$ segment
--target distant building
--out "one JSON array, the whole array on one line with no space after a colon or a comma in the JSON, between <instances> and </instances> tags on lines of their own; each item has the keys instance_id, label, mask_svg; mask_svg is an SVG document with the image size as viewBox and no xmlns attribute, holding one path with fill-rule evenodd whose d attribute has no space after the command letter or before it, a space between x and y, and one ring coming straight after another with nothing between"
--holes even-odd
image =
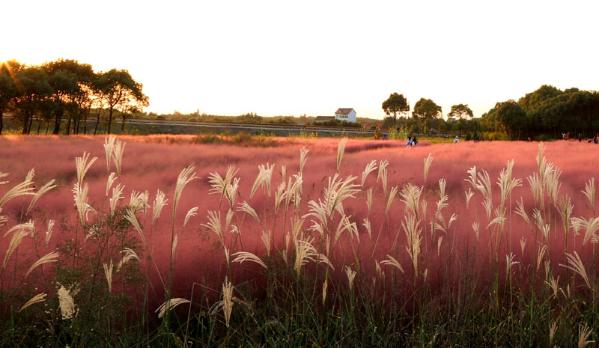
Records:
<instances>
[{"instance_id":1,"label":"distant building","mask_svg":"<svg viewBox=\"0 0 599 348\"><path fill-rule=\"evenodd\" d=\"M335 118L336 120L348 122L355 123L357 122L356 117L356 113L354 109L352 108L339 108L335 113Z\"/></svg>"}]
</instances>

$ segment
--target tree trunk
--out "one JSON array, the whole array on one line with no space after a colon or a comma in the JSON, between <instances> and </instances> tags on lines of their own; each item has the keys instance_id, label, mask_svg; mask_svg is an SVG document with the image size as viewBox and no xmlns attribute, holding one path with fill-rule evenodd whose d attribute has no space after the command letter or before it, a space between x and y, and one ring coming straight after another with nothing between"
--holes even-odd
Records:
<instances>
[{"instance_id":1,"label":"tree trunk","mask_svg":"<svg viewBox=\"0 0 599 348\"><path fill-rule=\"evenodd\" d=\"M37 135L39 135L40 134L41 124L42 123L41 120L38 120L37 125Z\"/></svg>"},{"instance_id":2,"label":"tree trunk","mask_svg":"<svg viewBox=\"0 0 599 348\"><path fill-rule=\"evenodd\" d=\"M34 115L31 115L29 119L29 124L27 128L27 134L30 134L31 132L32 125L33 123Z\"/></svg>"},{"instance_id":3,"label":"tree trunk","mask_svg":"<svg viewBox=\"0 0 599 348\"><path fill-rule=\"evenodd\" d=\"M63 112L60 107L55 113L55 123L54 127L53 134L58 135L60 131L61 121L63 114Z\"/></svg>"},{"instance_id":4,"label":"tree trunk","mask_svg":"<svg viewBox=\"0 0 599 348\"><path fill-rule=\"evenodd\" d=\"M110 107L109 110L109 117L107 129L107 134L111 134L111 126L113 114L113 107Z\"/></svg>"},{"instance_id":5,"label":"tree trunk","mask_svg":"<svg viewBox=\"0 0 599 348\"><path fill-rule=\"evenodd\" d=\"M46 122L45 132L46 136L48 134L50 121L48 119Z\"/></svg>"},{"instance_id":6,"label":"tree trunk","mask_svg":"<svg viewBox=\"0 0 599 348\"><path fill-rule=\"evenodd\" d=\"M125 128L125 123L126 119L124 115L122 117L121 132L124 132Z\"/></svg>"},{"instance_id":7,"label":"tree trunk","mask_svg":"<svg viewBox=\"0 0 599 348\"><path fill-rule=\"evenodd\" d=\"M69 114L66 128L66 135L70 135L71 131L71 125L72 117L69 112Z\"/></svg>"},{"instance_id":8,"label":"tree trunk","mask_svg":"<svg viewBox=\"0 0 599 348\"><path fill-rule=\"evenodd\" d=\"M23 121L23 125L22 134L27 134L27 128L29 121L29 117L26 113L23 117L24 117Z\"/></svg>"},{"instance_id":9,"label":"tree trunk","mask_svg":"<svg viewBox=\"0 0 599 348\"><path fill-rule=\"evenodd\" d=\"M100 120L100 111L98 111L97 116L97 118L94 130L94 135L98 134L97 133L98 128Z\"/></svg>"}]
</instances>

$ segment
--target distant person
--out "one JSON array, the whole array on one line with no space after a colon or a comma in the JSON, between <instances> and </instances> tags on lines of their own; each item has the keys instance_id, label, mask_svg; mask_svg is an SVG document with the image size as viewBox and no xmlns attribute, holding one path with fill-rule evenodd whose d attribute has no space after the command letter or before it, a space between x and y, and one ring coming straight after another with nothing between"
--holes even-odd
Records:
<instances>
[{"instance_id":1,"label":"distant person","mask_svg":"<svg viewBox=\"0 0 599 348\"><path fill-rule=\"evenodd\" d=\"M411 136L409 136L407 140L406 146L411 146L409 147L413 146L413 140Z\"/></svg>"},{"instance_id":2,"label":"distant person","mask_svg":"<svg viewBox=\"0 0 599 348\"><path fill-rule=\"evenodd\" d=\"M458 136L455 136L454 140L453 138L453 143L459 143L460 141L460 140Z\"/></svg>"},{"instance_id":3,"label":"distant person","mask_svg":"<svg viewBox=\"0 0 599 348\"><path fill-rule=\"evenodd\" d=\"M582 140L582 133L578 133L578 141L581 142Z\"/></svg>"},{"instance_id":4,"label":"distant person","mask_svg":"<svg viewBox=\"0 0 599 348\"><path fill-rule=\"evenodd\" d=\"M595 144L599 144L599 133L598 133L594 136L593 140L594 145Z\"/></svg>"}]
</instances>

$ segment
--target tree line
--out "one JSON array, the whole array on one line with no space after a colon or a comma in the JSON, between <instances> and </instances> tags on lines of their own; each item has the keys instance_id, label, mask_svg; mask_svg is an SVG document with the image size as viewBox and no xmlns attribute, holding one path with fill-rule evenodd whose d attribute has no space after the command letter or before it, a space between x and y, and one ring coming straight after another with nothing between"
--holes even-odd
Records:
<instances>
[{"instance_id":1,"label":"tree line","mask_svg":"<svg viewBox=\"0 0 599 348\"><path fill-rule=\"evenodd\" d=\"M107 71L95 72L91 65L68 59L60 59L39 65L26 65L14 60L0 63L0 135L4 127L4 114L9 112L22 124L22 134L30 134L36 119L38 134L42 125L45 124L46 134L50 128L53 134L71 134L88 133L88 120L93 111L96 117L93 133L97 134L101 116L106 114L107 120L106 132L111 133L113 118L117 114L121 116L124 128L125 118L148 105L148 98L143 92L142 84L134 80L127 70L112 69Z\"/></svg>"},{"instance_id":2,"label":"tree line","mask_svg":"<svg viewBox=\"0 0 599 348\"><path fill-rule=\"evenodd\" d=\"M510 100L499 102L491 109L479 118L474 118L472 110L465 104L454 104L444 120L442 108L430 99L422 98L416 102L410 117L410 106L403 94L393 93L382 103L382 110L388 115L383 122L383 129L404 128L413 133L431 134L437 132L466 135L475 139L482 138L482 133L502 133L511 139L534 139L559 138L568 133L573 137L592 137L599 132L599 92L581 90L574 88L562 90L546 84L536 90L525 95L516 101Z\"/></svg>"}]
</instances>

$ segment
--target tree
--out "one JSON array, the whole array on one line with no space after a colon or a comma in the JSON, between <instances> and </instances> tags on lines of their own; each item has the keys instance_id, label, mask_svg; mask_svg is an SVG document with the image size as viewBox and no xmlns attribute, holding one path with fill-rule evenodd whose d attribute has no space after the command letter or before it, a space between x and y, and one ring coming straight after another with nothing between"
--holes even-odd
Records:
<instances>
[{"instance_id":1,"label":"tree","mask_svg":"<svg viewBox=\"0 0 599 348\"><path fill-rule=\"evenodd\" d=\"M133 79L127 70L119 70L113 69L99 75L98 82L98 89L108 109L109 116L107 130L110 135L114 109L123 112L134 106L138 106L143 107L148 105L148 98L142 93L142 85Z\"/></svg>"},{"instance_id":2,"label":"tree","mask_svg":"<svg viewBox=\"0 0 599 348\"><path fill-rule=\"evenodd\" d=\"M66 134L70 134L72 120L77 126L83 113L88 111L91 104L91 98L93 83L96 77L90 64L82 64L75 60L64 60L59 60L47 63L43 67L48 75L48 80L54 91L53 95L55 106L55 119L54 134L59 134L63 115L67 112L69 117L67 123Z\"/></svg>"},{"instance_id":3,"label":"tree","mask_svg":"<svg viewBox=\"0 0 599 348\"><path fill-rule=\"evenodd\" d=\"M4 111L8 108L9 104L17 97L18 91L15 83L13 79L13 74L20 69L20 64L15 61L6 62L0 63L0 134L2 134L3 126L3 115Z\"/></svg>"},{"instance_id":4,"label":"tree","mask_svg":"<svg viewBox=\"0 0 599 348\"><path fill-rule=\"evenodd\" d=\"M462 120L463 119L470 119L474 116L472 111L467 104L456 104L458 105L452 105L451 110L448 114L448 119Z\"/></svg>"},{"instance_id":5,"label":"tree","mask_svg":"<svg viewBox=\"0 0 599 348\"><path fill-rule=\"evenodd\" d=\"M442 110L440 106L430 99L422 98L415 104L412 116L416 119L423 121L423 132L427 134L427 121L432 119L439 118L442 114Z\"/></svg>"},{"instance_id":6,"label":"tree","mask_svg":"<svg viewBox=\"0 0 599 348\"><path fill-rule=\"evenodd\" d=\"M15 99L15 104L23 123L22 134L29 134L31 129L34 115L40 109L43 102L52 95L53 90L48 81L48 77L45 71L38 66L27 66L16 73L15 77L18 93L18 95Z\"/></svg>"},{"instance_id":7,"label":"tree","mask_svg":"<svg viewBox=\"0 0 599 348\"><path fill-rule=\"evenodd\" d=\"M401 94L396 93L392 93L382 104L382 108L387 115L393 115L393 120L396 121L397 119L397 113L408 112L410 109L407 99Z\"/></svg>"},{"instance_id":8,"label":"tree","mask_svg":"<svg viewBox=\"0 0 599 348\"><path fill-rule=\"evenodd\" d=\"M520 139L524 132L526 132L528 128L528 123L527 114L520 105L513 100L506 101L497 103L493 109L486 114L489 116L495 118L511 139Z\"/></svg>"}]
</instances>

